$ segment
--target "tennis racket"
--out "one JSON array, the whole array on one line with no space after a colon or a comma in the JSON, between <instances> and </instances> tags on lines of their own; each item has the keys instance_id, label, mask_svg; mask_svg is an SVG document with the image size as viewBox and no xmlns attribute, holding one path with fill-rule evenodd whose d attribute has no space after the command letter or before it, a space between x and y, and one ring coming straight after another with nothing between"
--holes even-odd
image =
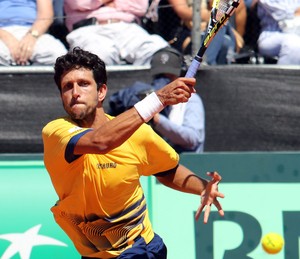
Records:
<instances>
[{"instance_id":1,"label":"tennis racket","mask_svg":"<svg viewBox=\"0 0 300 259\"><path fill-rule=\"evenodd\" d=\"M211 17L208 25L207 30L199 50L195 57L194 57L190 66L185 76L186 77L194 77L196 74L199 67L201 63L205 52L210 43L217 33L222 26L226 24L226 23L235 11L239 4L240 0L214 0L213 3L211 13Z\"/></svg>"}]
</instances>

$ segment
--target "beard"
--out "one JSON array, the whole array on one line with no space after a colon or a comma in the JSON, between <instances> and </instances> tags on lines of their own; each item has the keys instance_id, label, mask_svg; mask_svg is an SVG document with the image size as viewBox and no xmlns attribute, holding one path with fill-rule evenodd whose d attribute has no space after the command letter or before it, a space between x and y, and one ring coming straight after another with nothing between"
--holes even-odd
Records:
<instances>
[{"instance_id":1,"label":"beard","mask_svg":"<svg viewBox=\"0 0 300 259\"><path fill-rule=\"evenodd\" d=\"M96 108L86 108L86 107L83 109L68 109L67 112L72 119L73 120L80 126L84 126L89 125L93 122L96 115Z\"/></svg>"}]
</instances>

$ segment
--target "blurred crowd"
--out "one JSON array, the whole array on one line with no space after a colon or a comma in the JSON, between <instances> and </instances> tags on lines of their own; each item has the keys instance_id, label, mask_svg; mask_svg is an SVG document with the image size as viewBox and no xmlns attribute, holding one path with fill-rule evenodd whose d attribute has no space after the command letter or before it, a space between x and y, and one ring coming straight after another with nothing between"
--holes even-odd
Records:
<instances>
[{"instance_id":1,"label":"blurred crowd","mask_svg":"<svg viewBox=\"0 0 300 259\"><path fill-rule=\"evenodd\" d=\"M143 65L150 65L153 55L163 49L171 47L182 53L187 60L192 58L193 0L100 0L96 1L84 0L1 0L0 5L0 64L5 66L16 65L52 65L58 56L65 54L68 50L78 46L99 55L107 65L120 65L124 64ZM296 65L300 65L300 0L241 0L236 12L227 24L220 31L212 42L205 54L204 62L208 65L219 65L240 63ZM212 0L202 0L200 7L200 34L204 35L209 21L212 4Z\"/></svg>"},{"instance_id":2,"label":"blurred crowd","mask_svg":"<svg viewBox=\"0 0 300 259\"><path fill-rule=\"evenodd\" d=\"M0 0L0 65L7 66L53 65L56 59L74 48L78 47L98 55L108 65L118 65L151 66L152 82L137 82L113 94L109 100L110 114L115 116L128 109L146 95L162 87L179 76L183 76L194 55L193 48L192 33L195 19L192 0L50 0ZM203 65L260 64L300 65L300 0L241 0L238 8L227 24L221 28L209 46L203 59ZM205 110L200 96L195 93L188 103L167 107L150 121L150 125L160 135L178 152L203 152L205 141ZM211 16L212 0L201 0L199 4L199 34L203 39Z\"/></svg>"}]
</instances>

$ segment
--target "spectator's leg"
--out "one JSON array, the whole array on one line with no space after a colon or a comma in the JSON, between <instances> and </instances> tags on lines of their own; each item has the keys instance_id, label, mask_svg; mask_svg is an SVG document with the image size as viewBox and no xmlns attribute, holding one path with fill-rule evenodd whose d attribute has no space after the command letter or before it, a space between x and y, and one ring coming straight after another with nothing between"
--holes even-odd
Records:
<instances>
[{"instance_id":1,"label":"spectator's leg","mask_svg":"<svg viewBox=\"0 0 300 259\"><path fill-rule=\"evenodd\" d=\"M211 42L207 49L205 53L205 61L206 61L208 65L216 65L218 64L218 60L217 59L223 45L223 42L226 31L226 27L224 25L219 31Z\"/></svg>"},{"instance_id":2,"label":"spectator's leg","mask_svg":"<svg viewBox=\"0 0 300 259\"><path fill-rule=\"evenodd\" d=\"M146 31L138 25L134 23L132 24L120 23L122 24L116 25L121 27L116 35L117 38L116 43L120 51L120 56L124 59L129 63L136 65L149 65L152 57L155 52L168 46L168 43L161 37L157 35L153 34L151 35Z\"/></svg>"},{"instance_id":3,"label":"spectator's leg","mask_svg":"<svg viewBox=\"0 0 300 259\"><path fill-rule=\"evenodd\" d=\"M1 41L0 42L0 65L5 66L9 66L10 64L11 66L12 60L9 50L5 44Z\"/></svg>"},{"instance_id":4,"label":"spectator's leg","mask_svg":"<svg viewBox=\"0 0 300 259\"><path fill-rule=\"evenodd\" d=\"M31 60L34 66L35 65L53 65L58 57L62 55L66 54L67 50L62 42L51 35L49 34L45 34L40 36L35 45L33 54Z\"/></svg>"},{"instance_id":5,"label":"spectator's leg","mask_svg":"<svg viewBox=\"0 0 300 259\"><path fill-rule=\"evenodd\" d=\"M300 65L300 36L291 34L289 34L284 36L285 38L286 39L282 41L282 46L279 55L277 64L284 65L291 65L289 64L296 65Z\"/></svg>"},{"instance_id":6,"label":"spectator's leg","mask_svg":"<svg viewBox=\"0 0 300 259\"><path fill-rule=\"evenodd\" d=\"M274 57L278 56L281 50L282 43L286 40L286 37L280 32L262 32L258 39L258 51L260 55L267 57Z\"/></svg>"},{"instance_id":7,"label":"spectator's leg","mask_svg":"<svg viewBox=\"0 0 300 259\"><path fill-rule=\"evenodd\" d=\"M85 50L89 51L97 55L108 65L116 65L121 64L119 49L116 47L117 38L116 34L119 33L119 29L115 31L112 27L112 25L116 25L120 23L114 23L116 24L99 25L95 25L83 27L76 30L67 35L67 40L71 49L78 46Z\"/></svg>"}]
</instances>

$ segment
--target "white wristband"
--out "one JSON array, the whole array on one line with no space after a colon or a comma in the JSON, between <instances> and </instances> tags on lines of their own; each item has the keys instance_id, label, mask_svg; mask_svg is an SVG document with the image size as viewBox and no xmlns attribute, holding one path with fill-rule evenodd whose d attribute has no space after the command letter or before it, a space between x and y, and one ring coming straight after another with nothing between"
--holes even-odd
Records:
<instances>
[{"instance_id":1,"label":"white wristband","mask_svg":"<svg viewBox=\"0 0 300 259\"><path fill-rule=\"evenodd\" d=\"M134 106L137 111L144 120L146 122L150 121L155 114L158 113L164 109L164 107L155 92L153 92L147 96L142 100L135 104Z\"/></svg>"}]
</instances>

